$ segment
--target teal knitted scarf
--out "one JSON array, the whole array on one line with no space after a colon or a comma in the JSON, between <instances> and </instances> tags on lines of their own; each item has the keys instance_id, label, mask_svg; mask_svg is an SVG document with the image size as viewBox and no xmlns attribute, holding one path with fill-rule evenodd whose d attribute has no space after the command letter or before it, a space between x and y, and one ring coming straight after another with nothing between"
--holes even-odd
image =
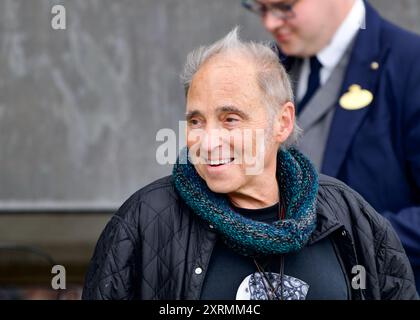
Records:
<instances>
[{"instance_id":1,"label":"teal knitted scarf","mask_svg":"<svg viewBox=\"0 0 420 320\"><path fill-rule=\"evenodd\" d=\"M316 225L316 199L318 187L318 176L311 162L295 149L283 150L279 151L277 157L277 171L276 175L279 186L279 190L285 211L285 218L270 224L249 219L233 211L226 195L214 193L208 187L203 179L199 176L194 167L188 159L188 148L181 151L173 170L174 185L181 197L197 216L213 226L215 231L219 233L226 244L240 254L248 256L259 256L283 254L300 250L308 241Z\"/></svg>"}]
</instances>

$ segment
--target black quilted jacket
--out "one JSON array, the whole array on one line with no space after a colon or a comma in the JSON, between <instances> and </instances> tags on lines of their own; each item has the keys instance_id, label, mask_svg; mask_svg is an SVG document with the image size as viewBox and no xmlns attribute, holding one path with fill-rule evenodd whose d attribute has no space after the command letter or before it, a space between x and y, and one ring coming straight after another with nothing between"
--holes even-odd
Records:
<instances>
[{"instance_id":1,"label":"black quilted jacket","mask_svg":"<svg viewBox=\"0 0 420 320\"><path fill-rule=\"evenodd\" d=\"M204 277L217 236L211 228L193 214L176 192L170 176L161 179L140 190L128 199L108 223L98 242L86 276L82 299L199 299ZM356 265L363 265L366 270L366 289L350 289L352 299L418 299L411 268L401 244L389 222L376 213L358 194L337 180L321 175L317 204L318 221L316 230L312 235L309 245L325 237L331 237L348 276L348 287L351 288L352 268Z\"/></svg>"}]
</instances>

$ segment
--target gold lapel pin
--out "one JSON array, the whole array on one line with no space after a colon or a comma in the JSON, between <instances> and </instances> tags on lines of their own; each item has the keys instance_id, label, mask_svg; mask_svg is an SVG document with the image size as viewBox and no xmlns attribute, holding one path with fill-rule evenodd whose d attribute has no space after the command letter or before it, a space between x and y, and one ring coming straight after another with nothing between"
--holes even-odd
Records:
<instances>
[{"instance_id":1,"label":"gold lapel pin","mask_svg":"<svg viewBox=\"0 0 420 320\"><path fill-rule=\"evenodd\" d=\"M368 106L373 100L373 95L370 91L366 89L362 89L360 85L355 84L350 86L349 91L347 92L340 98L339 103L341 107L347 110L358 110Z\"/></svg>"},{"instance_id":2,"label":"gold lapel pin","mask_svg":"<svg viewBox=\"0 0 420 320\"><path fill-rule=\"evenodd\" d=\"M373 61L370 66L371 69L374 70L378 70L379 68L379 63L375 61Z\"/></svg>"}]
</instances>

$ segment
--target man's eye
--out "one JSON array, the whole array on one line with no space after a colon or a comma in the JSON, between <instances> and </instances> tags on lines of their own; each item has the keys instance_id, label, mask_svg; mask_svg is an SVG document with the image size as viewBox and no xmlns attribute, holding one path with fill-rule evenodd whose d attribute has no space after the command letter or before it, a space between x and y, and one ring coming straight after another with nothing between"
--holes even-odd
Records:
<instances>
[{"instance_id":1,"label":"man's eye","mask_svg":"<svg viewBox=\"0 0 420 320\"><path fill-rule=\"evenodd\" d=\"M225 119L225 123L226 121L229 125L237 123L239 120L239 119L232 117L228 117Z\"/></svg>"},{"instance_id":2,"label":"man's eye","mask_svg":"<svg viewBox=\"0 0 420 320\"><path fill-rule=\"evenodd\" d=\"M195 127L199 126L201 125L201 121L197 119L190 119L188 122L190 126Z\"/></svg>"},{"instance_id":3,"label":"man's eye","mask_svg":"<svg viewBox=\"0 0 420 320\"><path fill-rule=\"evenodd\" d=\"M265 15L266 14L268 10L267 6L266 6L262 4L260 4L258 8L258 9L262 15Z\"/></svg>"}]
</instances>

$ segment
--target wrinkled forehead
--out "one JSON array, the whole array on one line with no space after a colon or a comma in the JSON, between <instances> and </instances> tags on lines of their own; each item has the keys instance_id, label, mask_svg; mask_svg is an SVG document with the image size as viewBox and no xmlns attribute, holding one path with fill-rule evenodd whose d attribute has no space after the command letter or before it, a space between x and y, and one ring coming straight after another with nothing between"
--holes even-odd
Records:
<instances>
[{"instance_id":1,"label":"wrinkled forehead","mask_svg":"<svg viewBox=\"0 0 420 320\"><path fill-rule=\"evenodd\" d=\"M250 59L242 56L226 56L220 55L210 59L203 64L194 76L186 99L190 102L195 101L214 99L228 100L239 99L255 99L259 97L260 92L257 80L257 69L254 62Z\"/></svg>"},{"instance_id":2,"label":"wrinkled forehead","mask_svg":"<svg viewBox=\"0 0 420 320\"><path fill-rule=\"evenodd\" d=\"M212 57L202 64L197 73L200 72L207 71L205 72L227 69L231 72L238 73L255 73L256 66L256 62L249 56L244 53L234 51L236 52L222 53L218 54Z\"/></svg>"}]
</instances>

